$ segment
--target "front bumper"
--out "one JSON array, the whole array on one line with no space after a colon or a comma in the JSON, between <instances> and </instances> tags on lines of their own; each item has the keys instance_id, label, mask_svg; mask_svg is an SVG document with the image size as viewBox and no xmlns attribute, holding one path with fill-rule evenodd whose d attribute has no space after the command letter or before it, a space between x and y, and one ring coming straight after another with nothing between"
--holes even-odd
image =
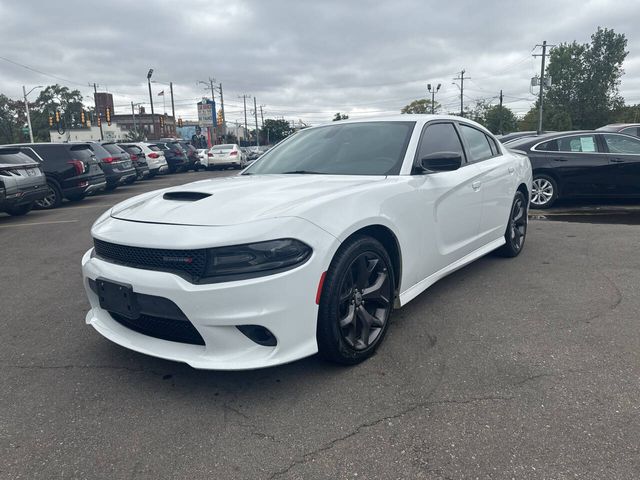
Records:
<instances>
[{"instance_id":1,"label":"front bumper","mask_svg":"<svg viewBox=\"0 0 640 480\"><path fill-rule=\"evenodd\" d=\"M306 263L292 270L268 276L237 281L195 285L172 273L147 270L114 264L94 256L91 249L82 258L84 283L91 307L85 321L107 338L120 345L145 354L186 363L195 368L227 370L255 369L289 362L317 353L316 333L317 307L315 300L319 280L329 263L337 243L336 238L302 219L288 219L301 228L295 237L311 245L314 253ZM130 285L135 293L166 298L179 307L204 340L205 345L195 345L165 340L142 334L128 328L113 319L110 313L100 307L100 302L89 281L99 278ZM191 238L197 243L199 238L226 237L213 234L220 229L243 231L235 243L256 241L246 226L232 227L196 227L169 225L145 224L109 219L104 223L112 223L110 230L146 239ZM238 330L237 325L257 325L267 328L277 338L277 345L273 347L259 345ZM105 241L117 241L104 235L104 229L94 227L93 235ZM118 242L135 246L133 242L121 238ZM175 242L171 248L185 248Z\"/></svg>"}]
</instances>

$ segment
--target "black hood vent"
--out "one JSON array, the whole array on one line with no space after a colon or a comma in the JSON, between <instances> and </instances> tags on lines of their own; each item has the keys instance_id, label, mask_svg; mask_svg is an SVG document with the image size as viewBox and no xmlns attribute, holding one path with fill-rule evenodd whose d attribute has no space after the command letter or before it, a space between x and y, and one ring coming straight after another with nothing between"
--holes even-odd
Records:
<instances>
[{"instance_id":1,"label":"black hood vent","mask_svg":"<svg viewBox=\"0 0 640 480\"><path fill-rule=\"evenodd\" d=\"M168 192L163 195L163 199L168 200L184 201L193 202L209 197L212 194L207 193L191 191L175 191L173 192Z\"/></svg>"}]
</instances>

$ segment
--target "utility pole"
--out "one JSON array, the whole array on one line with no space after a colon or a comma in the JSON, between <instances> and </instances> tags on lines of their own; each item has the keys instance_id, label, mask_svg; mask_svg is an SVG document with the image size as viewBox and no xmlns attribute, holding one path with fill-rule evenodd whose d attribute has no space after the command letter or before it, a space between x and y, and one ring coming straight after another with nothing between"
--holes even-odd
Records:
<instances>
[{"instance_id":1,"label":"utility pole","mask_svg":"<svg viewBox=\"0 0 640 480\"><path fill-rule=\"evenodd\" d=\"M174 125L176 120L175 117L174 96L173 91L173 86L172 82L169 83L170 89L171 101L172 115L174 119Z\"/></svg>"},{"instance_id":2,"label":"utility pole","mask_svg":"<svg viewBox=\"0 0 640 480\"><path fill-rule=\"evenodd\" d=\"M222 83L219 84L220 102L221 106L220 106L222 114L222 121L223 123L222 128L222 132L223 136L226 136L226 120L224 106L223 92Z\"/></svg>"},{"instance_id":3,"label":"utility pole","mask_svg":"<svg viewBox=\"0 0 640 480\"><path fill-rule=\"evenodd\" d=\"M501 88L499 98L499 128L498 130L500 134L503 134L503 105L503 91Z\"/></svg>"},{"instance_id":4,"label":"utility pole","mask_svg":"<svg viewBox=\"0 0 640 480\"><path fill-rule=\"evenodd\" d=\"M23 90L24 100L26 112L29 133L30 143L34 143L34 141L31 121L30 117L29 104L28 106L27 94L25 86L23 84ZM37 86L30 90L29 94L30 93L36 88L41 88L41 86Z\"/></svg>"},{"instance_id":5,"label":"utility pole","mask_svg":"<svg viewBox=\"0 0 640 480\"><path fill-rule=\"evenodd\" d=\"M238 98L243 98L244 110L244 125L245 131L243 136L246 141L246 137L248 130L247 119L246 100L248 98L250 98L250 96L246 94L244 94Z\"/></svg>"},{"instance_id":6,"label":"utility pole","mask_svg":"<svg viewBox=\"0 0 640 480\"><path fill-rule=\"evenodd\" d=\"M539 44L535 47L542 46L542 54L533 54L534 57L542 56L541 67L540 81L539 96L539 109L538 130L538 134L542 134L543 122L543 91L545 83L545 63L547 51L547 47L553 47L556 45L548 45L546 39L542 45Z\"/></svg>"},{"instance_id":7,"label":"utility pole","mask_svg":"<svg viewBox=\"0 0 640 480\"><path fill-rule=\"evenodd\" d=\"M254 117L255 121L256 137L256 146L258 149L259 145L259 132L258 128L257 109L256 98L254 95Z\"/></svg>"},{"instance_id":8,"label":"utility pole","mask_svg":"<svg viewBox=\"0 0 640 480\"><path fill-rule=\"evenodd\" d=\"M454 80L460 80L460 116L464 118L464 79L465 71L464 69L460 72L458 77L454 78ZM468 80L471 77L467 77Z\"/></svg>"},{"instance_id":9,"label":"utility pole","mask_svg":"<svg viewBox=\"0 0 640 480\"><path fill-rule=\"evenodd\" d=\"M98 120L100 117L100 113L98 109L97 102L97 87L96 83L93 84L94 90L94 101L96 113ZM103 130L102 126L102 122L101 120L96 122L99 124L100 131L100 135L101 141L104 140ZM150 85L149 88L150 90Z\"/></svg>"},{"instance_id":10,"label":"utility pole","mask_svg":"<svg viewBox=\"0 0 640 480\"><path fill-rule=\"evenodd\" d=\"M427 85L428 92L431 92L432 99L431 108L431 114L435 114L435 93L437 93L441 87L441 86L440 82L436 87L432 89L431 83Z\"/></svg>"},{"instance_id":11,"label":"utility pole","mask_svg":"<svg viewBox=\"0 0 640 480\"><path fill-rule=\"evenodd\" d=\"M264 120L263 109L264 105L260 105L261 123L261 128L264 129Z\"/></svg>"},{"instance_id":12,"label":"utility pole","mask_svg":"<svg viewBox=\"0 0 640 480\"><path fill-rule=\"evenodd\" d=\"M132 116L133 120L133 124L134 132L137 132L136 122L135 115L134 104L132 100L131 102Z\"/></svg>"},{"instance_id":13,"label":"utility pole","mask_svg":"<svg viewBox=\"0 0 640 480\"><path fill-rule=\"evenodd\" d=\"M159 135L156 137L156 133L155 116L153 102L151 86L151 80L150 80L153 73L153 69L150 69L147 75L148 82L148 86L150 102L152 119L153 134L155 138L162 138Z\"/></svg>"}]
</instances>

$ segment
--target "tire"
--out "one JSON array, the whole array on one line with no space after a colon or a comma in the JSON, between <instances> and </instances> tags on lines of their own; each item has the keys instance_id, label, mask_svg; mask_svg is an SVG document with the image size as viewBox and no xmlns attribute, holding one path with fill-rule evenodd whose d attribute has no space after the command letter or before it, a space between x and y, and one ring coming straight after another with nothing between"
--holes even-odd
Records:
<instances>
[{"instance_id":1,"label":"tire","mask_svg":"<svg viewBox=\"0 0 640 480\"><path fill-rule=\"evenodd\" d=\"M59 207L62 202L62 194L60 189L56 183L52 181L47 181L47 188L48 190L47 195L44 199L36 201L35 204L36 208L45 210L52 209Z\"/></svg>"},{"instance_id":2,"label":"tire","mask_svg":"<svg viewBox=\"0 0 640 480\"><path fill-rule=\"evenodd\" d=\"M7 210L7 214L8 213L13 216L21 216L25 215L31 211L34 205L34 203L27 203L29 204L24 204L19 206L15 206Z\"/></svg>"},{"instance_id":3,"label":"tire","mask_svg":"<svg viewBox=\"0 0 640 480\"><path fill-rule=\"evenodd\" d=\"M105 188L105 191L114 191L118 186L118 184L116 183L112 184L107 184Z\"/></svg>"},{"instance_id":4,"label":"tire","mask_svg":"<svg viewBox=\"0 0 640 480\"><path fill-rule=\"evenodd\" d=\"M388 254L382 244L373 238L366 236L356 236L344 243L335 255L326 274L320 300L317 327L317 341L320 355L330 361L346 365L357 364L372 356L382 341L387 331L395 293L395 286L392 263Z\"/></svg>"},{"instance_id":5,"label":"tire","mask_svg":"<svg viewBox=\"0 0 640 480\"><path fill-rule=\"evenodd\" d=\"M535 174L533 180L531 196L531 201L530 201L532 208L543 209L549 208L554 204L558 197L559 193L557 182L553 177L543 174Z\"/></svg>"},{"instance_id":6,"label":"tire","mask_svg":"<svg viewBox=\"0 0 640 480\"><path fill-rule=\"evenodd\" d=\"M137 179L137 176L133 177L132 177L126 180L125 183L126 185L130 185L134 183Z\"/></svg>"},{"instance_id":7,"label":"tire","mask_svg":"<svg viewBox=\"0 0 640 480\"><path fill-rule=\"evenodd\" d=\"M510 258L518 256L524 247L528 225L527 206L527 201L526 197L521 191L517 191L513 201L509 216L509 220L507 226L504 237L506 243L495 252L500 256Z\"/></svg>"},{"instance_id":8,"label":"tire","mask_svg":"<svg viewBox=\"0 0 640 480\"><path fill-rule=\"evenodd\" d=\"M85 192L80 194L69 195L66 197L68 201L75 202L83 200L86 196Z\"/></svg>"}]
</instances>

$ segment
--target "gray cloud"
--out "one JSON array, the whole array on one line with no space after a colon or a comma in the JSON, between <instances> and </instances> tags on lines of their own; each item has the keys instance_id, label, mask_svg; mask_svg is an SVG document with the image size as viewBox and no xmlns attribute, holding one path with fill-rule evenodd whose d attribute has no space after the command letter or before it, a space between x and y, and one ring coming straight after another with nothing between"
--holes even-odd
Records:
<instances>
[{"instance_id":1,"label":"gray cloud","mask_svg":"<svg viewBox=\"0 0 640 480\"><path fill-rule=\"evenodd\" d=\"M227 119L243 120L241 93L255 95L269 117L282 117L316 123L328 121L337 110L354 116L396 112L409 101L426 96L426 83L443 83L437 99L453 112L459 108L459 92L451 79L464 67L470 80L465 83L465 104L481 98L493 101L502 88L507 104L520 114L530 107L529 79L539 71L539 60L530 56L533 46L545 39L550 43L586 42L599 25L627 34L629 52L620 91L629 103L640 103L640 34L636 19L640 17L640 3L605 0L540 1L536 3L516 1L439 1L397 0L393 2L327 0L320 2L282 1L211 1L172 2L164 1L57 2L0 0L0 55L68 81L63 82L0 60L0 91L17 99L23 85L62 83L80 90L91 102L89 83L95 82L114 93L117 110L126 111L129 102L148 102L146 71L153 66L155 80L174 83L177 113L187 120L196 118L195 101L205 93L204 86L195 83L213 76L224 84ZM154 103L162 110L162 97L154 97ZM169 88L155 83L154 92Z\"/></svg>"}]
</instances>

